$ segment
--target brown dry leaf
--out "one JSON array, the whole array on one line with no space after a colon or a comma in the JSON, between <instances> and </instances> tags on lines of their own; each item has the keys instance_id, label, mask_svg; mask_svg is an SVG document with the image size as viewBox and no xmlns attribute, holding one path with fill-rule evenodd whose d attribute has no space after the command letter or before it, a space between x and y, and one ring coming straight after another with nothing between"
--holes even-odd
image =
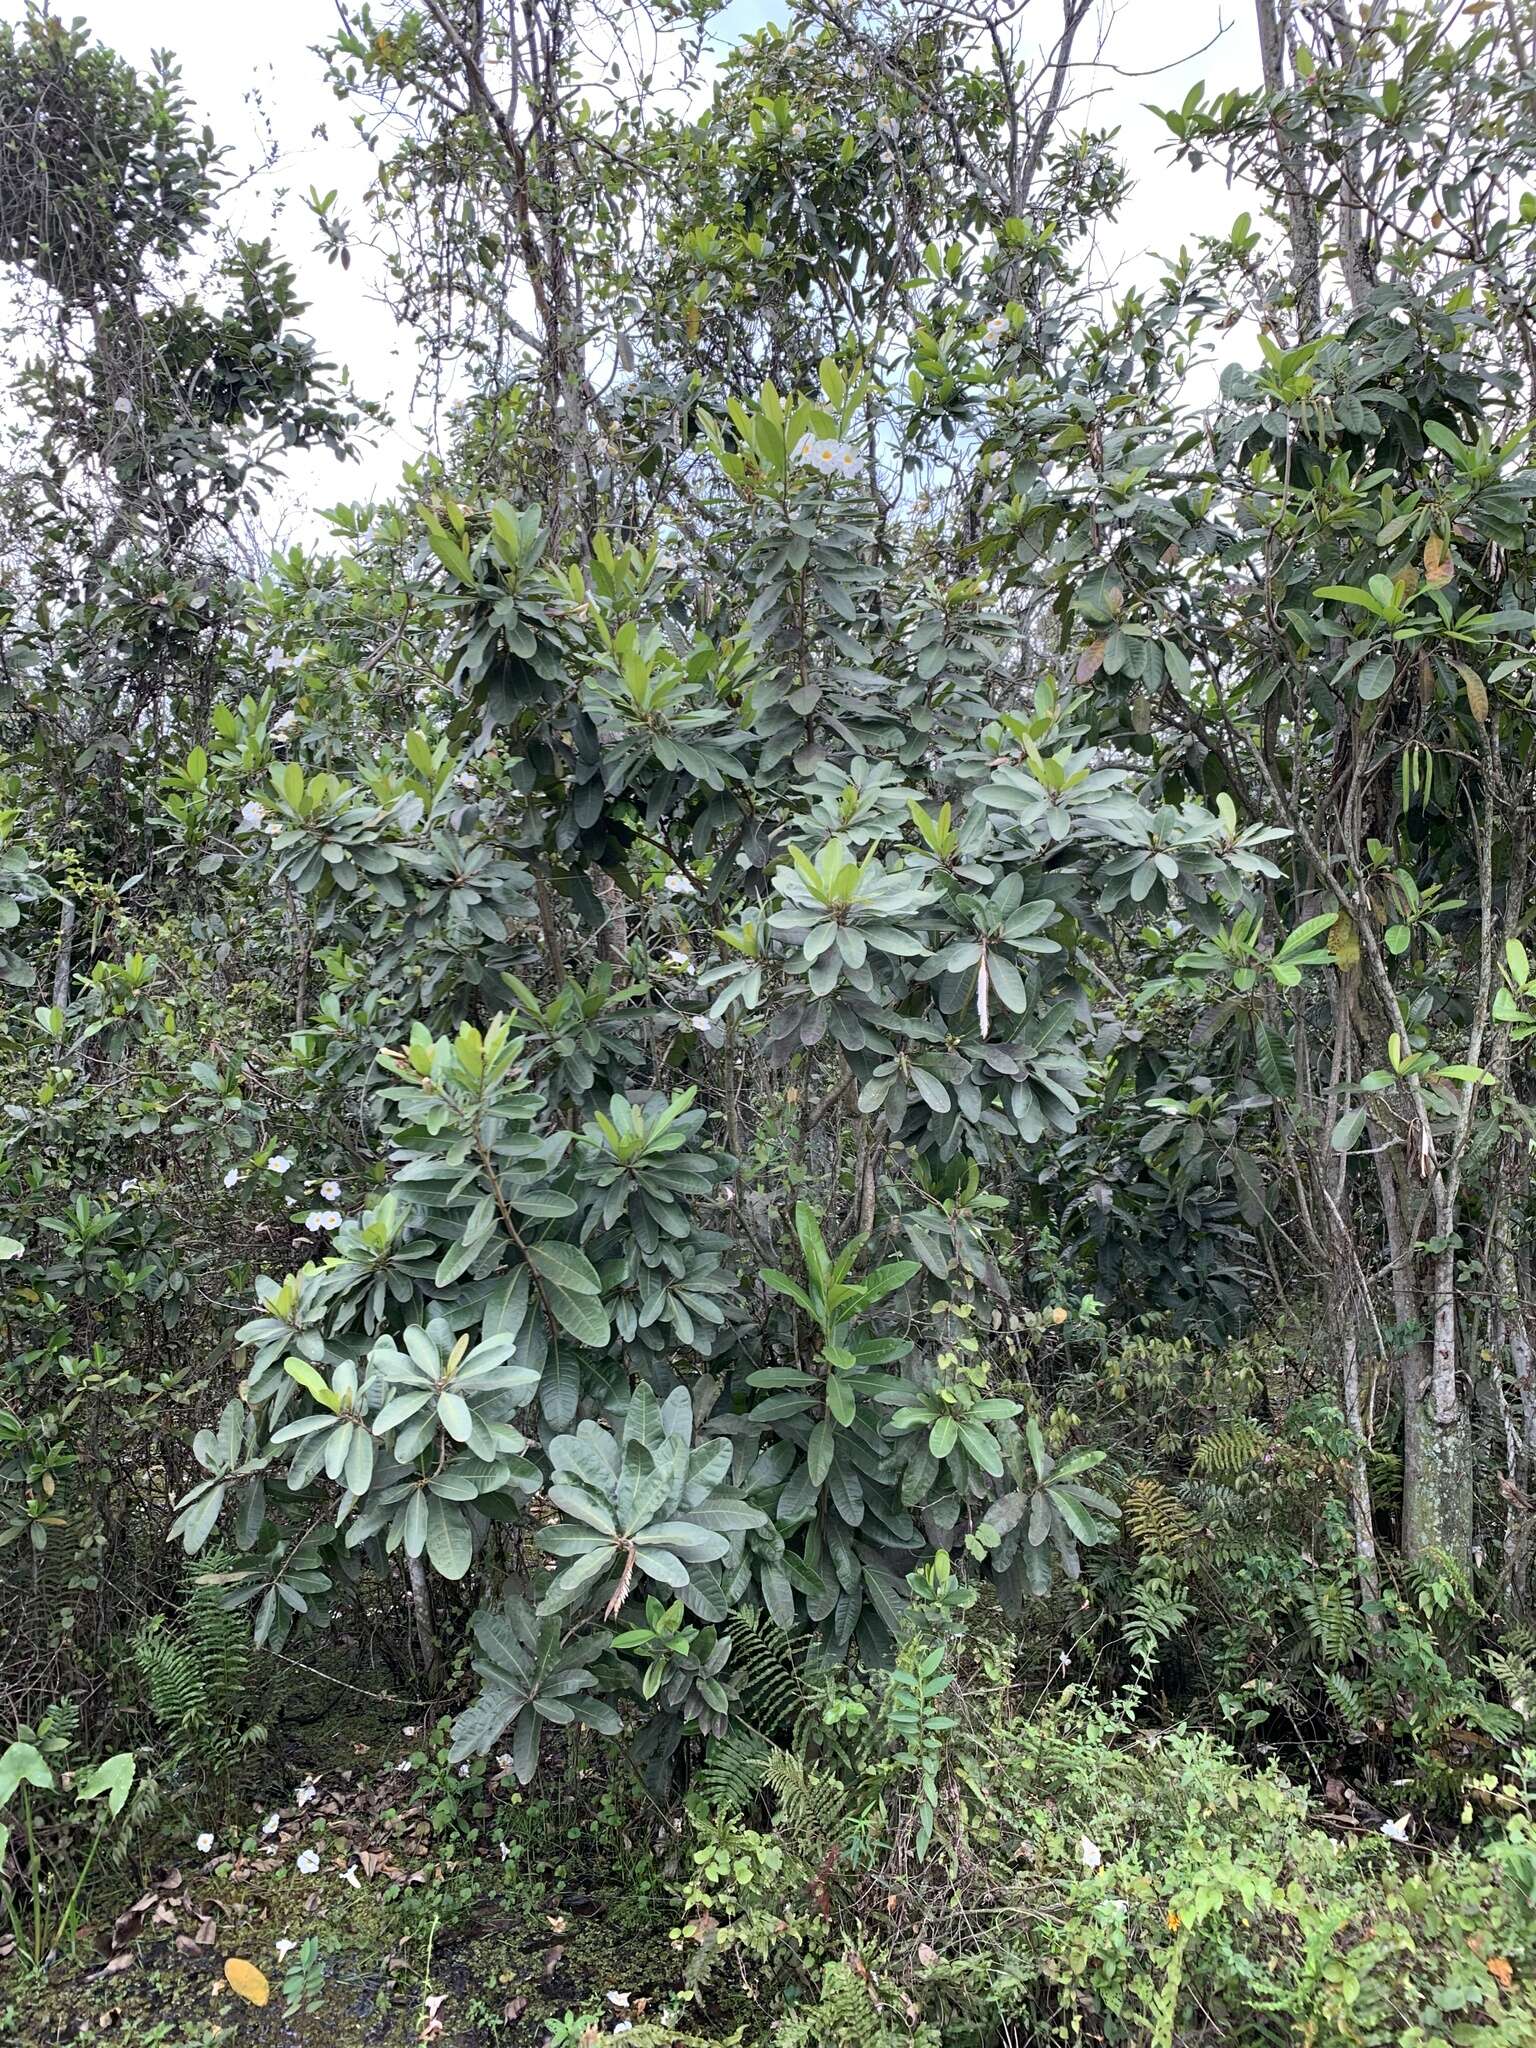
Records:
<instances>
[{"instance_id":1,"label":"brown dry leaf","mask_svg":"<svg viewBox=\"0 0 1536 2048\"><path fill-rule=\"evenodd\" d=\"M928 1942L923 1942L918 1945L917 1956L919 1963L926 1967L930 1967L939 1960L938 1953Z\"/></svg>"},{"instance_id":2,"label":"brown dry leaf","mask_svg":"<svg viewBox=\"0 0 1536 2048\"><path fill-rule=\"evenodd\" d=\"M503 2019L509 2023L514 2022L520 2018L526 2010L528 2002L526 1996L518 1996L509 2000L503 2008Z\"/></svg>"},{"instance_id":3,"label":"brown dry leaf","mask_svg":"<svg viewBox=\"0 0 1536 2048\"><path fill-rule=\"evenodd\" d=\"M1449 583L1453 574L1453 568L1445 542L1437 535L1432 535L1426 540L1423 557L1425 581L1430 587L1437 588Z\"/></svg>"},{"instance_id":4,"label":"brown dry leaf","mask_svg":"<svg viewBox=\"0 0 1536 2048\"><path fill-rule=\"evenodd\" d=\"M553 1976L563 1957L564 1950L562 1944L553 1944L543 1958L542 1975L546 1980Z\"/></svg>"},{"instance_id":5,"label":"brown dry leaf","mask_svg":"<svg viewBox=\"0 0 1536 2048\"><path fill-rule=\"evenodd\" d=\"M224 1977L229 1986L240 1998L258 2007L264 2007L269 2001L270 1985L264 1973L253 1964L241 1957L226 1958L223 1968Z\"/></svg>"},{"instance_id":6,"label":"brown dry leaf","mask_svg":"<svg viewBox=\"0 0 1536 2048\"><path fill-rule=\"evenodd\" d=\"M1076 680L1080 683L1087 683L1097 672L1102 664L1106 643L1102 638L1091 643L1080 653L1076 666Z\"/></svg>"},{"instance_id":7,"label":"brown dry leaf","mask_svg":"<svg viewBox=\"0 0 1536 2048\"><path fill-rule=\"evenodd\" d=\"M1489 713L1489 699L1485 683L1474 671L1464 664L1458 662L1454 664L1464 683L1469 708L1478 723L1486 723Z\"/></svg>"},{"instance_id":8,"label":"brown dry leaf","mask_svg":"<svg viewBox=\"0 0 1536 2048\"><path fill-rule=\"evenodd\" d=\"M1508 1959L1500 1954L1487 1959L1486 1968L1494 1977L1502 1989L1507 1991L1511 1988L1514 1974L1512 1966Z\"/></svg>"},{"instance_id":9,"label":"brown dry leaf","mask_svg":"<svg viewBox=\"0 0 1536 2048\"><path fill-rule=\"evenodd\" d=\"M132 1967L136 1958L131 1951L123 1951L112 1956L104 1967L104 1974L118 1974Z\"/></svg>"},{"instance_id":10,"label":"brown dry leaf","mask_svg":"<svg viewBox=\"0 0 1536 2048\"><path fill-rule=\"evenodd\" d=\"M217 1937L217 1923L213 1915L205 1915L199 1922L194 1939L197 1945L205 1947L214 1945Z\"/></svg>"},{"instance_id":11,"label":"brown dry leaf","mask_svg":"<svg viewBox=\"0 0 1536 2048\"><path fill-rule=\"evenodd\" d=\"M187 1955L196 1955L200 1953L198 1944L190 1935L178 1934L175 1939L174 1947L177 1953Z\"/></svg>"},{"instance_id":12,"label":"brown dry leaf","mask_svg":"<svg viewBox=\"0 0 1536 2048\"><path fill-rule=\"evenodd\" d=\"M546 1915L547 1922L552 1932L558 1935L563 1935L567 1928L567 1918L563 1915Z\"/></svg>"}]
</instances>

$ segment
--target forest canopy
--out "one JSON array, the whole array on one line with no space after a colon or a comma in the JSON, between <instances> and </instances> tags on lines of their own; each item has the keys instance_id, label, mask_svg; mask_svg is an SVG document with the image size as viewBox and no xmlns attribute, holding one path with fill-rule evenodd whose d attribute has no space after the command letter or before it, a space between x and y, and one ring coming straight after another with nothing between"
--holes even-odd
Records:
<instances>
[{"instance_id":1,"label":"forest canopy","mask_svg":"<svg viewBox=\"0 0 1536 2048\"><path fill-rule=\"evenodd\" d=\"M1536 19L1529 5L1257 0L1258 66L1161 107L1158 161L1128 162L1114 116L1157 78L1085 96L1103 25L1085 1L807 0L729 40L706 0L385 0L339 8L314 56L370 177L361 212L322 192L256 242L227 225L239 171L162 57L148 70L30 3L0 30L0 255L12 396L0 522L0 1993L27 2043L195 1978L198 2019L374 2011L381 2041L859 2044L1528 2042L1535 2037L1536 1363L1532 1348L1536 523ZM366 251L437 407L397 490L353 499L347 467L385 418L300 298L295 233L356 280ZM1256 194L1222 235L1181 234L1132 282L1102 266L1137 178ZM587 1870L621 1885L637 1998L548 1949ZM535 1922L545 1965L486 1961L487 1900Z\"/></svg>"}]
</instances>

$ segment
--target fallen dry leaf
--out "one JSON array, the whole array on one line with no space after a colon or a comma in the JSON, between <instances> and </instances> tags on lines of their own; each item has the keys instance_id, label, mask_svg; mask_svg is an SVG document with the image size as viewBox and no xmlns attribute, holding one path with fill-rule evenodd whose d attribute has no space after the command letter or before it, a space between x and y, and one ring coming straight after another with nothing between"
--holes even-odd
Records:
<instances>
[{"instance_id":1,"label":"fallen dry leaf","mask_svg":"<svg viewBox=\"0 0 1536 2048\"><path fill-rule=\"evenodd\" d=\"M1500 1954L1487 1959L1486 1966L1489 1973L1494 1976L1501 1988L1507 1991L1511 1988L1513 1980L1513 1968L1508 1959Z\"/></svg>"},{"instance_id":2,"label":"fallen dry leaf","mask_svg":"<svg viewBox=\"0 0 1536 2048\"><path fill-rule=\"evenodd\" d=\"M240 1998L257 2007L264 2007L268 2002L270 1994L269 1980L261 1970L244 1958L232 1957L226 1959L223 1968L224 1977L229 1986Z\"/></svg>"}]
</instances>

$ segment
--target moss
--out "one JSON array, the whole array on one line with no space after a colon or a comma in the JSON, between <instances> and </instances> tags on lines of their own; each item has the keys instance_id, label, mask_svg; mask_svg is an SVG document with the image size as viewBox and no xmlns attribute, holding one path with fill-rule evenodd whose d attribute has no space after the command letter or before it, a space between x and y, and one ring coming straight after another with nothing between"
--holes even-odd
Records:
<instances>
[{"instance_id":1,"label":"moss","mask_svg":"<svg viewBox=\"0 0 1536 2048\"><path fill-rule=\"evenodd\" d=\"M147 1939L136 1948L134 1967L110 1978L91 1968L59 1965L42 1983L0 1978L0 2037L17 2048L49 2048L84 2037L146 2048L208 2048L221 2041L257 2048L414 2048L424 1992L444 1994L445 2039L458 2048L539 2048L549 2020L571 2012L601 2015L606 2028L625 2014L606 2000L610 1990L629 1995L631 2012L653 2017L675 1999L682 1963L671 1941L671 1904L660 1890L608 1889L597 1881L546 1890L510 1883L498 1859L460 1860L441 1882L429 1886L344 1888L302 1923L295 1919L312 1891L288 1870L274 1870L268 1883L247 1888L248 1920L262 1937L189 1956L168 1940ZM271 1956L274 1927L317 1933L328 1965L324 1992L313 2013L285 2017L280 1967ZM245 1953L272 1977L272 2003L261 2011L238 2000L222 1980L222 1960L229 1953ZM689 2031L734 2034L746 2016L724 2009L715 2014L689 2013Z\"/></svg>"}]
</instances>

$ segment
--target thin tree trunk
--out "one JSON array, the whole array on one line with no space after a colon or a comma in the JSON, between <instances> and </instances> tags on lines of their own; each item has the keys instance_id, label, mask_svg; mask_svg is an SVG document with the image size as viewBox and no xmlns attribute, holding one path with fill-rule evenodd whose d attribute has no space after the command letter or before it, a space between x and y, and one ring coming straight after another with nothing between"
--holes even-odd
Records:
<instances>
[{"instance_id":1,"label":"thin tree trunk","mask_svg":"<svg viewBox=\"0 0 1536 2048\"><path fill-rule=\"evenodd\" d=\"M63 1008L68 1004L71 981L73 941L78 912L77 901L72 897L65 897L61 911L58 949L52 989L52 1005L57 1008Z\"/></svg>"},{"instance_id":2,"label":"thin tree trunk","mask_svg":"<svg viewBox=\"0 0 1536 2048\"><path fill-rule=\"evenodd\" d=\"M421 1558L407 1556L407 1573L411 1591L414 1624L424 1675L430 1681L437 1662L437 1648L433 1621L430 1585Z\"/></svg>"},{"instance_id":3,"label":"thin tree trunk","mask_svg":"<svg viewBox=\"0 0 1536 2048\"><path fill-rule=\"evenodd\" d=\"M1276 149L1286 196L1292 277L1299 338L1305 340L1315 335L1321 327L1320 253L1316 218L1300 145L1286 134L1275 120ZM1257 25L1265 91L1272 95L1286 90L1284 29L1280 9L1283 0L1256 0Z\"/></svg>"}]
</instances>

